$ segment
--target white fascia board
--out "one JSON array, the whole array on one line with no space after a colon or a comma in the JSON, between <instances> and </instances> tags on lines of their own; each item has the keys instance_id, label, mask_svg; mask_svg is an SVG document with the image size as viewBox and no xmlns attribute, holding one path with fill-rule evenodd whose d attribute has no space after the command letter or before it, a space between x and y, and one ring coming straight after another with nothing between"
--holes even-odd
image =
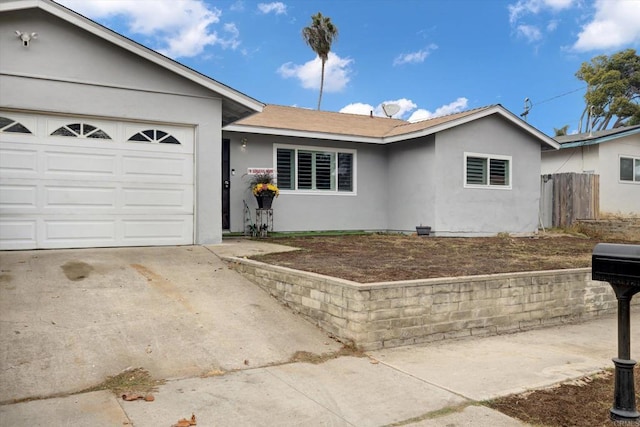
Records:
<instances>
[{"instance_id":1,"label":"white fascia board","mask_svg":"<svg viewBox=\"0 0 640 427\"><path fill-rule=\"evenodd\" d=\"M139 44L56 3L48 0L23 0L0 4L0 11L25 9L38 7L57 17L89 32L134 54L186 78L196 83L246 107L258 112L262 111L264 104L250 97L232 89L189 68L169 58Z\"/></svg>"},{"instance_id":2,"label":"white fascia board","mask_svg":"<svg viewBox=\"0 0 640 427\"><path fill-rule=\"evenodd\" d=\"M380 138L338 134L333 134L321 132L315 132L294 130L275 128L247 126L231 124L222 128L223 131L228 132L234 132L265 135L272 135L304 138L328 140L376 144L385 144L385 142Z\"/></svg>"},{"instance_id":3,"label":"white fascia board","mask_svg":"<svg viewBox=\"0 0 640 427\"><path fill-rule=\"evenodd\" d=\"M628 132L622 132L595 138L591 139L587 139L561 144L561 149L571 148L583 146L594 145L606 142L617 139L640 133L640 128L636 128Z\"/></svg>"}]
</instances>

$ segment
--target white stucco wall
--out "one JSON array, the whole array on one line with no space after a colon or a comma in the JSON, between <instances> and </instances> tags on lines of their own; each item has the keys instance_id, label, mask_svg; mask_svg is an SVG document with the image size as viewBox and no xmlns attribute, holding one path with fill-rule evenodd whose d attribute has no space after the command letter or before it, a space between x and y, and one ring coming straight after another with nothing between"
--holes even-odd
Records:
<instances>
[{"instance_id":1,"label":"white stucco wall","mask_svg":"<svg viewBox=\"0 0 640 427\"><path fill-rule=\"evenodd\" d=\"M640 216L640 182L620 181L620 156L640 158L640 135L637 134L600 144L599 170L600 178L600 212L628 216Z\"/></svg>"},{"instance_id":2,"label":"white stucco wall","mask_svg":"<svg viewBox=\"0 0 640 427\"><path fill-rule=\"evenodd\" d=\"M619 177L620 167L620 156L640 158L640 135L635 134L592 145L562 149L557 151L543 152L541 170L542 174L548 174L570 172L583 173L595 173L600 175L600 214L612 214L628 216L640 216L640 183L620 181Z\"/></svg>"},{"instance_id":3,"label":"white stucco wall","mask_svg":"<svg viewBox=\"0 0 640 427\"><path fill-rule=\"evenodd\" d=\"M591 145L586 146L550 151L542 151L541 174L549 174L573 172L582 173L598 173L599 163L599 145Z\"/></svg>"},{"instance_id":4,"label":"white stucco wall","mask_svg":"<svg viewBox=\"0 0 640 427\"><path fill-rule=\"evenodd\" d=\"M215 243L221 241L221 131L222 103L217 94L183 78L42 11L30 9L26 11L3 12L0 18L0 50L2 57L0 63L0 105L5 108L37 112L99 117L114 120L128 120L194 126L196 138L196 206L195 243ZM26 32L37 32L40 36L26 49L13 34L16 29Z\"/></svg>"}]
</instances>

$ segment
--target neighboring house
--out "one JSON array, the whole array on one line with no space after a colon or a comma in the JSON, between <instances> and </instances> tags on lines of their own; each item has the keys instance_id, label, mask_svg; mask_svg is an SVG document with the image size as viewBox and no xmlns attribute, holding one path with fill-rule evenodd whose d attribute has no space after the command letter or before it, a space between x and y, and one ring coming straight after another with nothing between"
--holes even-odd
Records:
<instances>
[{"instance_id":1,"label":"neighboring house","mask_svg":"<svg viewBox=\"0 0 640 427\"><path fill-rule=\"evenodd\" d=\"M244 231L246 214L255 215L256 204L248 187L250 170L273 168L281 191L273 206L273 224L276 231L333 230L356 230L414 232L417 225L431 226L435 235L444 236L481 236L499 233L529 233L537 231L539 223L540 171L541 148L558 149L557 143L501 106L495 105L413 123L395 119L310 110L268 104L263 111L222 128L227 159L230 185L226 216L230 217L229 230L235 232ZM244 202L251 208L244 210Z\"/></svg>"},{"instance_id":2,"label":"neighboring house","mask_svg":"<svg viewBox=\"0 0 640 427\"><path fill-rule=\"evenodd\" d=\"M0 5L0 249L18 249L193 244L218 243L222 238L221 127L262 109L263 104L124 37L49 0L2 1ZM37 38L28 40L36 32Z\"/></svg>"},{"instance_id":3,"label":"neighboring house","mask_svg":"<svg viewBox=\"0 0 640 427\"><path fill-rule=\"evenodd\" d=\"M542 175L570 172L599 174L599 191L600 197L599 204L601 213L628 216L640 216L640 125L636 126L624 127L609 130L556 137L556 141L560 144L560 150L542 151Z\"/></svg>"}]
</instances>

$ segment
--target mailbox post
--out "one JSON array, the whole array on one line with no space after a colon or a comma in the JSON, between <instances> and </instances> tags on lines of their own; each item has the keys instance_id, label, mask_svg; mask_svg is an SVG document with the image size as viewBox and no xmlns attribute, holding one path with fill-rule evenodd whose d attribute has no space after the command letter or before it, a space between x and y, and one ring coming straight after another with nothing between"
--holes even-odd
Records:
<instances>
[{"instance_id":1,"label":"mailbox post","mask_svg":"<svg viewBox=\"0 0 640 427\"><path fill-rule=\"evenodd\" d=\"M634 380L633 372L636 361L631 359L630 348L630 305L632 297L640 291L640 245L629 245L600 243L594 248L592 256L592 280L607 281L612 287L618 301L618 357L613 359L615 367L615 379L614 404L610 411L610 418L615 421L635 421L640 420L640 414L636 408Z\"/></svg>"}]
</instances>

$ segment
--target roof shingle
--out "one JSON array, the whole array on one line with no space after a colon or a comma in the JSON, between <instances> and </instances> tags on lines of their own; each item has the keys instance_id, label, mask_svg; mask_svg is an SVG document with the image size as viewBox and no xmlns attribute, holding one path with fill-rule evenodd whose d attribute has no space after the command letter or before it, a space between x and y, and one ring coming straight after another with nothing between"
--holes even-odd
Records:
<instances>
[{"instance_id":1,"label":"roof shingle","mask_svg":"<svg viewBox=\"0 0 640 427\"><path fill-rule=\"evenodd\" d=\"M380 138L408 134L459 119L478 112L491 107L489 106L415 122L408 122L403 120L390 118L304 109L295 107L280 106L269 104L264 107L263 111L238 121L233 125L310 132Z\"/></svg>"}]
</instances>

